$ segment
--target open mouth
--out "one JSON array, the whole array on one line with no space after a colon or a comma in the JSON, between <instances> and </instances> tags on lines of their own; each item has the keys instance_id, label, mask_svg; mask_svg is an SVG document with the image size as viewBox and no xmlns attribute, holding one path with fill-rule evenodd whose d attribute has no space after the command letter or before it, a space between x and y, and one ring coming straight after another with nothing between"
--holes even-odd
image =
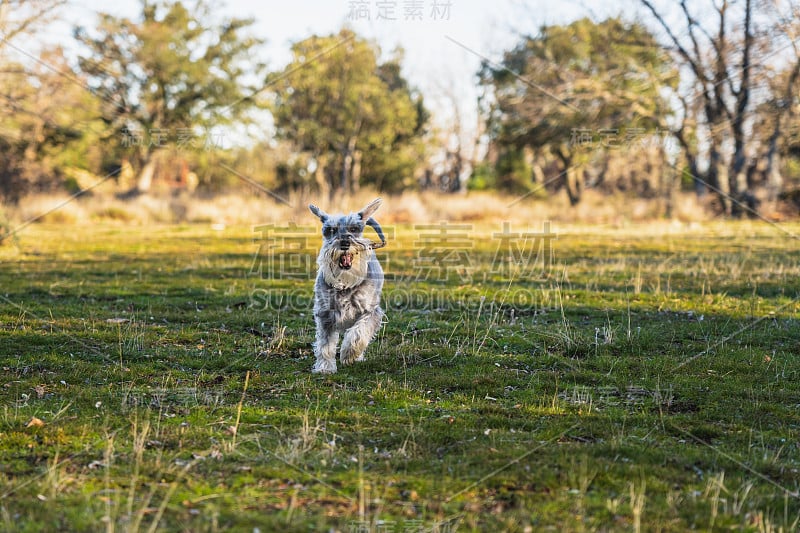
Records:
<instances>
[{"instance_id":1,"label":"open mouth","mask_svg":"<svg viewBox=\"0 0 800 533\"><path fill-rule=\"evenodd\" d=\"M351 252L345 252L340 256L339 263L339 267L344 270L348 270L352 267L352 263L353 255Z\"/></svg>"}]
</instances>

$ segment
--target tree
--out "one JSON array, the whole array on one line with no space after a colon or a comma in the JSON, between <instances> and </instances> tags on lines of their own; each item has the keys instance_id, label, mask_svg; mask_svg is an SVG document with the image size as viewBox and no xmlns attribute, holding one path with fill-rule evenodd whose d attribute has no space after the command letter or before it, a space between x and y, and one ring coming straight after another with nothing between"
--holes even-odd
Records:
<instances>
[{"instance_id":1,"label":"tree","mask_svg":"<svg viewBox=\"0 0 800 533\"><path fill-rule=\"evenodd\" d=\"M744 0L744 8L737 20L732 2L728 0L710 3L713 16L701 16L691 11L686 0L681 0L679 5L685 30L679 32L649 0L641 0L667 35L665 46L693 77L694 90L689 99L699 99L702 116L694 122L706 129L708 169L700 179L716 192L725 212L739 216L742 205L754 203L746 178L748 142L747 138L748 122L753 108L751 95L758 65L753 63L752 58L757 46L754 24L754 0ZM697 145L681 137L688 131L680 128L674 132L689 154L690 166L696 166ZM733 145L731 154L725 148L725 144L731 140ZM692 113L692 106L683 105L685 113Z\"/></svg>"},{"instance_id":2,"label":"tree","mask_svg":"<svg viewBox=\"0 0 800 533\"><path fill-rule=\"evenodd\" d=\"M413 174L423 154L421 139L428 117L421 97L412 90L400 72L401 54L381 64L377 47L346 29L335 35L311 37L292 45L293 59L284 70L267 78L274 91L272 109L279 137L291 141L301 151L310 153L314 164L314 181L322 194L332 194L337 190L347 194L354 192L363 184L370 184L380 189L394 190L413 184Z\"/></svg>"},{"instance_id":3,"label":"tree","mask_svg":"<svg viewBox=\"0 0 800 533\"><path fill-rule=\"evenodd\" d=\"M76 93L60 72L65 70L67 79L71 73L59 51L44 51L39 59L31 56L29 51L18 46L23 37L29 39L54 19L64 0L10 0L0 2L0 114L3 118L0 128L0 198L15 203L32 187L50 179L41 162L44 150L62 145L80 135L79 131L71 127L70 118L64 115L67 109L84 109L72 98Z\"/></svg>"},{"instance_id":4,"label":"tree","mask_svg":"<svg viewBox=\"0 0 800 533\"><path fill-rule=\"evenodd\" d=\"M137 21L101 13L95 32L79 27L75 29L76 39L85 46L85 52L79 61L80 70L88 77L89 84L103 101L103 120L108 124L109 132L141 166L137 187L143 191L148 189L155 170L155 154L170 142L210 134L211 128L245 120L258 88L245 83L247 75L261 74L264 65L252 60L261 41L244 33L253 20L236 18L226 19L216 25L209 25L210 9L202 0L188 8L181 2L151 2L144 0L140 17Z\"/></svg>"},{"instance_id":5,"label":"tree","mask_svg":"<svg viewBox=\"0 0 800 533\"><path fill-rule=\"evenodd\" d=\"M537 35L524 38L514 49L506 53L500 66L484 62L480 74L483 84L491 88L488 106L488 131L501 152L498 160L516 169L524 168L520 159L529 148L536 157L544 150L556 157L562 164L561 183L573 205L580 201L583 187L583 168L599 150L617 142L630 131L652 131L663 123L666 107L660 95L662 86L676 83L677 73L645 27L613 18L597 23L585 18L564 26L544 26ZM541 172L539 164L532 167Z\"/></svg>"},{"instance_id":6,"label":"tree","mask_svg":"<svg viewBox=\"0 0 800 533\"><path fill-rule=\"evenodd\" d=\"M766 123L773 122L766 144L765 165L764 173L767 185L767 199L774 202L781 192L785 181L781 172L779 142L785 139L787 143L798 147L797 130L791 131L791 119L795 117L800 104L797 88L800 84L800 46L797 42L800 38L800 6L789 4L789 12L778 18L777 28L789 41L794 56L787 70L779 71L771 83L771 97L766 103ZM783 152L791 151L787 145Z\"/></svg>"},{"instance_id":7,"label":"tree","mask_svg":"<svg viewBox=\"0 0 800 533\"><path fill-rule=\"evenodd\" d=\"M468 186L476 188L477 179L470 179L476 172L477 154L479 150L482 128L485 122L479 113L475 113L475 127L471 128L468 120L471 110L466 107L469 103L467 96L456 84L452 76L443 75L434 85L433 102L438 112L436 124L429 135L432 145L438 148L429 159L429 167L425 171L424 179L420 185L424 189L431 189L449 193L458 193ZM477 169L480 174L484 169ZM487 182L483 180L484 188Z\"/></svg>"},{"instance_id":8,"label":"tree","mask_svg":"<svg viewBox=\"0 0 800 533\"><path fill-rule=\"evenodd\" d=\"M100 170L103 156L98 138L104 126L97 118L98 104L71 69L61 49L45 50L32 66L7 64L7 68L0 78L1 108L5 108L5 118L0 130L0 194L6 199L15 203L31 189L48 189L60 184L73 171L78 169L96 172Z\"/></svg>"}]
</instances>

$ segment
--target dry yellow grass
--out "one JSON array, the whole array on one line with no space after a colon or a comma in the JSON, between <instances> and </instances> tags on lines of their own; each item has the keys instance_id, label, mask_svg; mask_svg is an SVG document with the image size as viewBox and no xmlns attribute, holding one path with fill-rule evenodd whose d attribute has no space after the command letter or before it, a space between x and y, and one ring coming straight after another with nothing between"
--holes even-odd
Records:
<instances>
[{"instance_id":1,"label":"dry yellow grass","mask_svg":"<svg viewBox=\"0 0 800 533\"><path fill-rule=\"evenodd\" d=\"M307 205L313 202L330 211L356 210L378 195L373 191L365 190L353 196L328 199L298 193L292 194L280 201L264 194L225 194L212 197L192 196L145 195L129 200L121 200L110 194L100 194L74 199L66 195L38 195L25 198L18 206L7 208L6 215L15 225L33 220L53 223L91 223L99 221L118 221L125 224L204 223L219 225L241 225L293 221L301 224L308 217ZM663 204L659 201L605 196L587 190L583 203L572 208L561 194L545 200L479 192L452 195L412 192L386 196L380 215L382 223L407 224L443 221L465 222L519 220L530 222L549 220L564 223L609 224L618 227L633 223L663 219ZM713 216L690 194L676 196L671 219L683 222L709 221Z\"/></svg>"}]
</instances>

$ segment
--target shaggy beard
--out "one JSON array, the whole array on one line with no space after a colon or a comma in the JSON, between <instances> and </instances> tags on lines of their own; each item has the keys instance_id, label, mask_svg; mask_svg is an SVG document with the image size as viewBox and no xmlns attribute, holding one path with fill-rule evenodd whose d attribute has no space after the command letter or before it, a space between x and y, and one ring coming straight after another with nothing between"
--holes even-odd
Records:
<instances>
[{"instance_id":1,"label":"shaggy beard","mask_svg":"<svg viewBox=\"0 0 800 533\"><path fill-rule=\"evenodd\" d=\"M337 289L351 288L366 280L368 269L368 264L373 254L369 241L351 240L351 244L348 250L342 250L336 241L328 244L320 252L317 262L324 279L328 284Z\"/></svg>"}]
</instances>

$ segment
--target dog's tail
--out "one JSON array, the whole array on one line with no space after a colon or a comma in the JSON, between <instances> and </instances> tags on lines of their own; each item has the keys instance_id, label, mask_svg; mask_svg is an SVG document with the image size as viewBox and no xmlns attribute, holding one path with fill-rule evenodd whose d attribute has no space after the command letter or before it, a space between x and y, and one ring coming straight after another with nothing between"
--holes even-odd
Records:
<instances>
[{"instance_id":1,"label":"dog's tail","mask_svg":"<svg viewBox=\"0 0 800 533\"><path fill-rule=\"evenodd\" d=\"M378 222L373 218L369 217L365 224L371 227L375 230L379 237L381 242L377 243L373 242L371 245L371 249L377 249L386 246L386 239L382 230Z\"/></svg>"}]
</instances>

